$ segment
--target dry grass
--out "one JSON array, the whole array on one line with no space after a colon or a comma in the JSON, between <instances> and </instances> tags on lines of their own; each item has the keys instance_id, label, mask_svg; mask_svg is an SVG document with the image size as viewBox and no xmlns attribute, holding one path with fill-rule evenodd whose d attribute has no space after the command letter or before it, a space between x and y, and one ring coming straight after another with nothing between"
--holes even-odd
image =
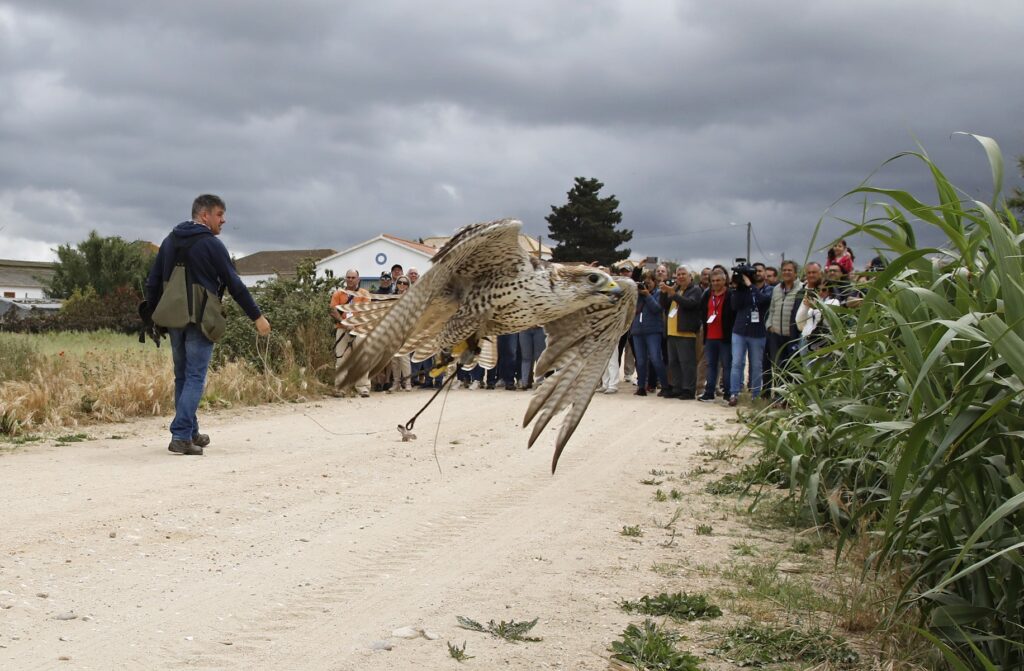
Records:
<instances>
[{"instance_id":1,"label":"dry grass","mask_svg":"<svg viewBox=\"0 0 1024 671\"><path fill-rule=\"evenodd\" d=\"M140 345L124 334L54 334L42 335L0 334L0 357L6 349L24 350L27 342L33 350L32 365L23 371L20 378L0 381L0 427L3 433L14 435L37 431L48 431L100 422L120 421L132 417L169 415L173 410L173 373L168 346L156 349L152 344ZM281 375L265 375L246 363L230 362L209 373L203 402L209 406L254 405L268 402L301 400L322 391L322 385L287 358L280 362Z\"/></svg>"}]
</instances>

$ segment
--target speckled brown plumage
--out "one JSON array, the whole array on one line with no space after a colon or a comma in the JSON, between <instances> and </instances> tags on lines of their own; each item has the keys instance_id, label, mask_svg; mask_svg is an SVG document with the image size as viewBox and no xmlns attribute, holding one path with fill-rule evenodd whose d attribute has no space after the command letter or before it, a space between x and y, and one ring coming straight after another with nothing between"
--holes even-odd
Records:
<instances>
[{"instance_id":1,"label":"speckled brown plumage","mask_svg":"<svg viewBox=\"0 0 1024 671\"><path fill-rule=\"evenodd\" d=\"M422 360L469 339L479 340L544 325L549 343L537 366L538 374L556 371L532 397L524 425L539 416L529 442L531 446L555 413L570 407L557 438L552 468L588 405L621 334L628 329L636 307L636 287L630 280L612 279L607 273L590 267L566 266L532 259L518 244L521 222L509 219L469 225L459 230L432 259L432 266L405 295L376 297L371 303L349 306L355 310L346 321L359 337L337 376L336 384L343 389L363 374L383 369L395 353L412 353L414 360Z\"/></svg>"}]
</instances>

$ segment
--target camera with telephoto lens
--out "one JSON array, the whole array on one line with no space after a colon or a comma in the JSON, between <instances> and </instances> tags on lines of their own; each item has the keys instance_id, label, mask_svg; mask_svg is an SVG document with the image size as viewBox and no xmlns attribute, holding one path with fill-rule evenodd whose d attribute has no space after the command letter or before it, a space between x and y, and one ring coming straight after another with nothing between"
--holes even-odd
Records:
<instances>
[{"instance_id":1,"label":"camera with telephoto lens","mask_svg":"<svg viewBox=\"0 0 1024 671\"><path fill-rule=\"evenodd\" d=\"M753 266L749 264L745 258L736 258L734 261L735 265L731 268L732 274L731 280L733 285L739 288L745 288L746 286L742 279L744 275L753 283L755 279L756 270Z\"/></svg>"}]
</instances>

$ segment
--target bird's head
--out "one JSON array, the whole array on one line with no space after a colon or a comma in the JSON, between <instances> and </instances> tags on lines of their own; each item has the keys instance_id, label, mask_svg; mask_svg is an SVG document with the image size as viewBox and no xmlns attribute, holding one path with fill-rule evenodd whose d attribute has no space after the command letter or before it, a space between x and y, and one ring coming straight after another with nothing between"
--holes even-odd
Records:
<instances>
[{"instance_id":1,"label":"bird's head","mask_svg":"<svg viewBox=\"0 0 1024 671\"><path fill-rule=\"evenodd\" d=\"M564 290L580 301L589 302L595 297L614 301L622 294L623 290L619 283L606 272L592 267L582 266L561 266L553 278L555 282L562 284Z\"/></svg>"}]
</instances>

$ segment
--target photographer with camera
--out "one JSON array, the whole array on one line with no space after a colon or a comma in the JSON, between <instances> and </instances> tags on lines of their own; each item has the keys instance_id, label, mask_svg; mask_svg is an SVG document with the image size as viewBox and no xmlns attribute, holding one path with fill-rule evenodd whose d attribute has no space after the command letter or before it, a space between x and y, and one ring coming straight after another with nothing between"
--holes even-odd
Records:
<instances>
[{"instance_id":1,"label":"photographer with camera","mask_svg":"<svg viewBox=\"0 0 1024 671\"><path fill-rule=\"evenodd\" d=\"M738 403L738 395L742 385L749 357L750 375L750 389L753 399L758 398L761 390L763 361L766 338L765 322L772 295L764 289L763 265L755 266L747 264L746 259L736 259L737 264L733 267L731 303L735 316L731 339L732 366L730 384L732 393L727 402L734 408Z\"/></svg>"},{"instance_id":2,"label":"photographer with camera","mask_svg":"<svg viewBox=\"0 0 1024 671\"><path fill-rule=\"evenodd\" d=\"M630 331L635 351L638 388L635 394L639 396L647 396L648 374L648 364L652 364L658 382L663 389L667 386L664 363L661 357L661 344L665 328L662 309L659 300L660 295L653 272L645 271L637 288L638 296L635 316Z\"/></svg>"},{"instance_id":3,"label":"photographer with camera","mask_svg":"<svg viewBox=\"0 0 1024 671\"><path fill-rule=\"evenodd\" d=\"M692 275L685 266L679 266L676 270L674 283L668 280L660 284L660 304L666 312L667 340L667 374L669 386L661 395L668 398L694 399L697 386L697 339L700 335L701 319L701 290L692 284Z\"/></svg>"}]
</instances>

